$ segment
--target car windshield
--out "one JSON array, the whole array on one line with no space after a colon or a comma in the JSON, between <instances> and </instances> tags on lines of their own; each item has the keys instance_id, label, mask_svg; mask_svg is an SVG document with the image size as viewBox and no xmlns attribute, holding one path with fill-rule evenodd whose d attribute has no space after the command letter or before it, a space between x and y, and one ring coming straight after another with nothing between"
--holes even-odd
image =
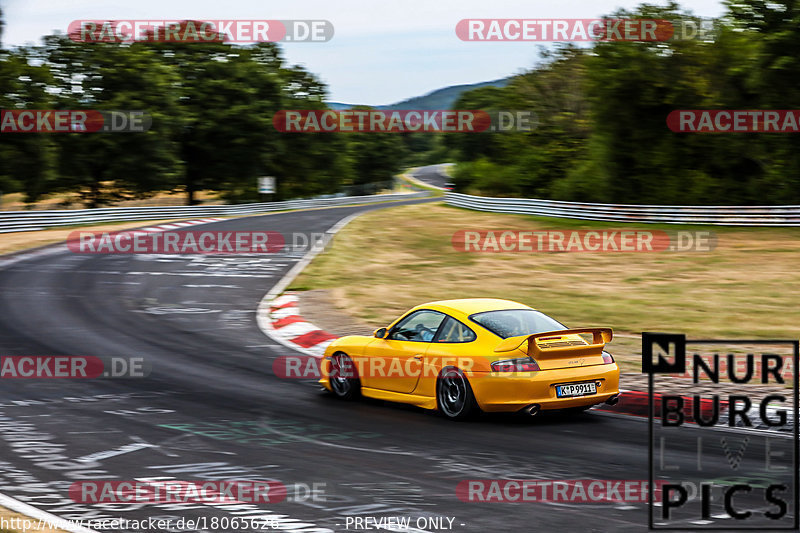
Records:
<instances>
[{"instance_id":1,"label":"car windshield","mask_svg":"<svg viewBox=\"0 0 800 533\"><path fill-rule=\"evenodd\" d=\"M541 312L530 309L513 309L483 312L471 315L470 319L504 339L515 336L527 335L557 330L568 329L562 324Z\"/></svg>"}]
</instances>

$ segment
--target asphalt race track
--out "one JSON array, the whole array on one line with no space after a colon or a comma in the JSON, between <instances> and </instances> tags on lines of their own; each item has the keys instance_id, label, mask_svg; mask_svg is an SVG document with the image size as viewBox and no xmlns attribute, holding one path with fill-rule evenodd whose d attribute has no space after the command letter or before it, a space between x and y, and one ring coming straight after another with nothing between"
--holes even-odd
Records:
<instances>
[{"instance_id":1,"label":"asphalt race track","mask_svg":"<svg viewBox=\"0 0 800 533\"><path fill-rule=\"evenodd\" d=\"M419 167L414 173L415 178L423 182L439 188L443 188L447 182L452 181L450 177L441 171L442 165L430 165L428 166Z\"/></svg>"},{"instance_id":2,"label":"asphalt race track","mask_svg":"<svg viewBox=\"0 0 800 533\"><path fill-rule=\"evenodd\" d=\"M277 479L290 489L286 502L261 506L265 513L283 514L282 531L347 531L347 517L407 516L452 518L452 531L642 531L647 529L647 503L462 503L455 494L459 481L473 479L647 479L647 424L640 419L591 413L568 418L552 417L483 416L468 423L454 423L418 409L372 401L340 402L323 393L313 381L281 380L272 373L272 361L290 351L267 338L256 325L255 311L262 297L301 258L302 253L236 256L80 255L65 251L15 262L0 270L0 348L2 355L83 355L105 357L144 357L153 370L147 379L47 380L3 379L0 397L0 492L65 518L120 517L129 519L234 516L244 508L220 505L76 504L66 494L71 482L82 479ZM227 220L202 229L322 232L353 213L392 207L384 204L303 211ZM691 430L683 441L675 444L670 460L677 465L694 465ZM6 438L16 431L31 437L24 446ZM790 440L784 438L773 445L790 453ZM316 485L319 497L311 498L304 487ZM422 531L444 531L450 529L428 527Z\"/></svg>"}]
</instances>

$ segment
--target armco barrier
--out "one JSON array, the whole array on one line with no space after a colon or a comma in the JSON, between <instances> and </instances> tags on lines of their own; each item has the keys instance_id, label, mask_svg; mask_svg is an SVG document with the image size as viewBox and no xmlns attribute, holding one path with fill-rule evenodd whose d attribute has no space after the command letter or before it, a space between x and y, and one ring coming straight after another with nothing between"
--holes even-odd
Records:
<instances>
[{"instance_id":1,"label":"armco barrier","mask_svg":"<svg viewBox=\"0 0 800 533\"><path fill-rule=\"evenodd\" d=\"M109 222L170 219L195 217L230 216L257 214L283 210L372 203L428 196L428 192L416 192L361 196L348 196L235 205L151 207L99 208L95 209L73 210L19 211L0 212L0 233L40 230L51 227Z\"/></svg>"},{"instance_id":2,"label":"armco barrier","mask_svg":"<svg viewBox=\"0 0 800 533\"><path fill-rule=\"evenodd\" d=\"M704 224L734 226L800 226L800 205L774 206L672 206L586 203L531 199L482 197L454 193L446 193L444 202L453 206L489 212L533 215L549 217L618 222L660 223L665 224Z\"/></svg>"}]
</instances>

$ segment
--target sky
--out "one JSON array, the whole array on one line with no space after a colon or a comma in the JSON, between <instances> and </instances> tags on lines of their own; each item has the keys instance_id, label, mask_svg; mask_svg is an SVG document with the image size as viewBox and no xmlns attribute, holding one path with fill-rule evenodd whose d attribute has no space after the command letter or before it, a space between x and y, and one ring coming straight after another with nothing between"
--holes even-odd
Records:
<instances>
[{"instance_id":1,"label":"sky","mask_svg":"<svg viewBox=\"0 0 800 533\"><path fill-rule=\"evenodd\" d=\"M40 42L41 37L59 29L64 34L71 21L87 19L112 20L144 19L153 20L255 19L260 20L310 19L331 21L335 35L329 42L281 43L285 56L290 63L302 65L329 86L329 101L373 105L390 104L447 86L493 80L529 70L538 62L540 51L547 43L517 42L468 42L459 40L454 30L459 20L474 18L555 19L562 18L595 18L622 8L631 9L642 2L630 0L441 0L292 0L280 3L266 0L0 0L6 25L2 43L5 47ZM680 3L681 7L703 17L719 16L725 10L720 0L693 0Z\"/></svg>"}]
</instances>

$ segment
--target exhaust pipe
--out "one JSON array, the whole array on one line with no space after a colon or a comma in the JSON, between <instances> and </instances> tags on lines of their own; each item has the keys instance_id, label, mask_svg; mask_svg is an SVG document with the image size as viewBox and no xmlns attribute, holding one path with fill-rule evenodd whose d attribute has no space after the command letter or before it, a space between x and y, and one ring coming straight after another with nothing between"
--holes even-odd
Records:
<instances>
[{"instance_id":1,"label":"exhaust pipe","mask_svg":"<svg viewBox=\"0 0 800 533\"><path fill-rule=\"evenodd\" d=\"M611 397L605 401L605 403L612 406L617 404L619 400L620 396L620 394L616 394Z\"/></svg>"},{"instance_id":2,"label":"exhaust pipe","mask_svg":"<svg viewBox=\"0 0 800 533\"><path fill-rule=\"evenodd\" d=\"M531 416L536 416L540 411L540 405L538 404L533 404L524 408L523 407L523 412L528 415Z\"/></svg>"}]
</instances>

